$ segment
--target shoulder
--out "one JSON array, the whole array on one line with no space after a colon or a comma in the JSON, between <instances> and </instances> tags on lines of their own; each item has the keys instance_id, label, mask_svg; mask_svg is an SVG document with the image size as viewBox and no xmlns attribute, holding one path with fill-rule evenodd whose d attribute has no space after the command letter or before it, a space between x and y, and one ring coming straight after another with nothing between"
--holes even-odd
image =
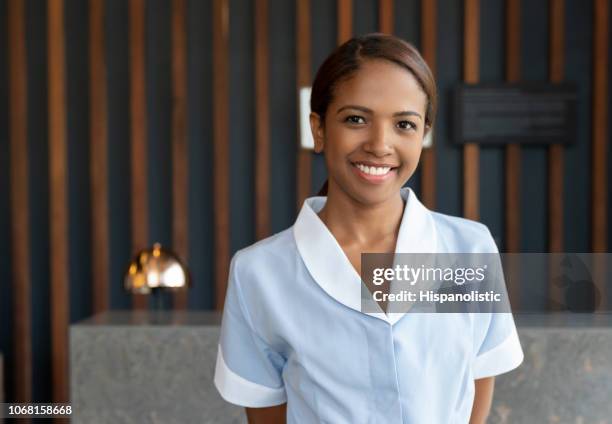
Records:
<instances>
[{"instance_id":1,"label":"shoulder","mask_svg":"<svg viewBox=\"0 0 612 424\"><path fill-rule=\"evenodd\" d=\"M295 246L295 241L291 227L280 232L261 240L251 245L238 250L232 258L231 262L230 271L236 274L241 278L247 278L258 274L271 267L280 270L284 265L292 263L297 250Z\"/></svg>"},{"instance_id":2,"label":"shoulder","mask_svg":"<svg viewBox=\"0 0 612 424\"><path fill-rule=\"evenodd\" d=\"M228 293L233 292L237 294L231 299L239 299L253 322L258 323L260 319L267 320L272 316L282 313L284 306L289 304L295 290L296 274L296 252L295 241L292 230L288 229L239 250L233 255L230 266L228 285ZM294 290L287 290L290 285Z\"/></svg>"},{"instance_id":3,"label":"shoulder","mask_svg":"<svg viewBox=\"0 0 612 424\"><path fill-rule=\"evenodd\" d=\"M498 249L490 231L487 226L479 222L461 217L453 216L431 211L431 214L436 226L437 231L443 242L451 252L480 253L497 253Z\"/></svg>"}]
</instances>

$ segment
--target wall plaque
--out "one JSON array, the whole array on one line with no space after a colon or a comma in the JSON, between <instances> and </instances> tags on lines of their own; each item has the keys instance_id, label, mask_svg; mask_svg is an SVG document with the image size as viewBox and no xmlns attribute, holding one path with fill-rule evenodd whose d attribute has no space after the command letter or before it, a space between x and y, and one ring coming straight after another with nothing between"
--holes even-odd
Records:
<instances>
[{"instance_id":1,"label":"wall plaque","mask_svg":"<svg viewBox=\"0 0 612 424\"><path fill-rule=\"evenodd\" d=\"M546 83L528 84L468 84L457 87L454 94L454 140L459 143L474 142L482 144L505 144L514 143L537 144L551 144L555 143L566 144L573 142L576 137L576 112L577 90L574 84L550 84Z\"/></svg>"}]
</instances>

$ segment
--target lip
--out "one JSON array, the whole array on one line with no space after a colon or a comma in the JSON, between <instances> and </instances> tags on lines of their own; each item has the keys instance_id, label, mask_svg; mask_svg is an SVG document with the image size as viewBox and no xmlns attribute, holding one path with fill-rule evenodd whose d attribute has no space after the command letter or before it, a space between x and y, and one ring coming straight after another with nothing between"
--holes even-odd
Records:
<instances>
[{"instance_id":1,"label":"lip","mask_svg":"<svg viewBox=\"0 0 612 424\"><path fill-rule=\"evenodd\" d=\"M397 168L398 166L399 165L395 165L386 163L380 163L369 161L355 161L350 163L353 165L357 164L361 164L367 166L382 167Z\"/></svg>"},{"instance_id":2,"label":"lip","mask_svg":"<svg viewBox=\"0 0 612 424\"><path fill-rule=\"evenodd\" d=\"M370 183L377 184L383 183L390 178L397 172L395 167L390 165L382 164L375 164L371 162L364 162L361 161L357 162L351 163L351 167L353 171L357 176ZM362 164L368 166L377 166L381 167L383 166L387 166L391 168L386 174L382 175L372 175L361 171L356 165L357 163Z\"/></svg>"}]
</instances>

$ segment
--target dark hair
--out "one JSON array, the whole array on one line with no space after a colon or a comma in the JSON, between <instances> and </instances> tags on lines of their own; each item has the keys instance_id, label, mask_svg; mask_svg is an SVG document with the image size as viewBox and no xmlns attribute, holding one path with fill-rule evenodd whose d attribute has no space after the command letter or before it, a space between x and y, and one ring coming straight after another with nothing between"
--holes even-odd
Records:
<instances>
[{"instance_id":1,"label":"dark hair","mask_svg":"<svg viewBox=\"0 0 612 424\"><path fill-rule=\"evenodd\" d=\"M311 110L319 115L323 124L329 104L333 101L334 90L340 82L349 78L358 70L365 61L377 59L384 60L394 63L408 70L415 78L426 95L428 100L426 109L425 118L426 132L432 127L434 122L437 103L437 91L435 82L432 72L416 48L409 43L395 36L378 33L373 33L353 38L336 48L320 67L313 83L310 102ZM326 195L328 184L327 180L317 195Z\"/></svg>"}]
</instances>

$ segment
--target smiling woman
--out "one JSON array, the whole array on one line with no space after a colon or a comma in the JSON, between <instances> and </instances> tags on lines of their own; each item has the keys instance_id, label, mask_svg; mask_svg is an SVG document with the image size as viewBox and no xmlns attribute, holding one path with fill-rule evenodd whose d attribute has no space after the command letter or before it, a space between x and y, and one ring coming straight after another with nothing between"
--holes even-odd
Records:
<instances>
[{"instance_id":1,"label":"smiling woman","mask_svg":"<svg viewBox=\"0 0 612 424\"><path fill-rule=\"evenodd\" d=\"M382 182L388 178L387 174L395 174L398 179L408 180L414 171L420 155L422 137L432 128L435 117L437 95L435 81L431 72L417 50L410 44L396 37L379 34L373 34L350 40L329 56L318 71L312 88L311 105L311 124L315 140L315 151L322 152L325 148L325 128L329 139L334 135L344 138L347 133L334 133L332 126L336 125L338 130L345 129L362 130L352 138L370 139L369 146L365 146L366 150L382 138L388 144L390 135L384 131L394 128L392 132L407 141L413 140L408 165L400 169L399 163L391 163L388 158L380 161L363 160L350 163L360 171L355 173L373 183ZM329 188L329 179L320 190L318 195L326 195ZM331 154L326 150L326 160L329 170Z\"/></svg>"},{"instance_id":2,"label":"smiling woman","mask_svg":"<svg viewBox=\"0 0 612 424\"><path fill-rule=\"evenodd\" d=\"M337 423L394 422L423 423L462 422L483 423L489 410L493 387L492 377L517 367L524 358L511 314L423 314L388 313L388 299L379 302L381 312L370 313L361 307L361 254L366 253L497 253L497 248L486 225L429 211L404 184L411 178L419 162L424 137L433 125L436 106L436 90L432 74L419 53L408 43L391 35L371 34L348 41L333 52L318 71L312 90L310 123L317 152L324 154L328 175L327 188L323 194L306 199L294 226L237 252L232 259L214 381L221 395L230 402L247 407L249 423Z\"/></svg>"}]
</instances>

